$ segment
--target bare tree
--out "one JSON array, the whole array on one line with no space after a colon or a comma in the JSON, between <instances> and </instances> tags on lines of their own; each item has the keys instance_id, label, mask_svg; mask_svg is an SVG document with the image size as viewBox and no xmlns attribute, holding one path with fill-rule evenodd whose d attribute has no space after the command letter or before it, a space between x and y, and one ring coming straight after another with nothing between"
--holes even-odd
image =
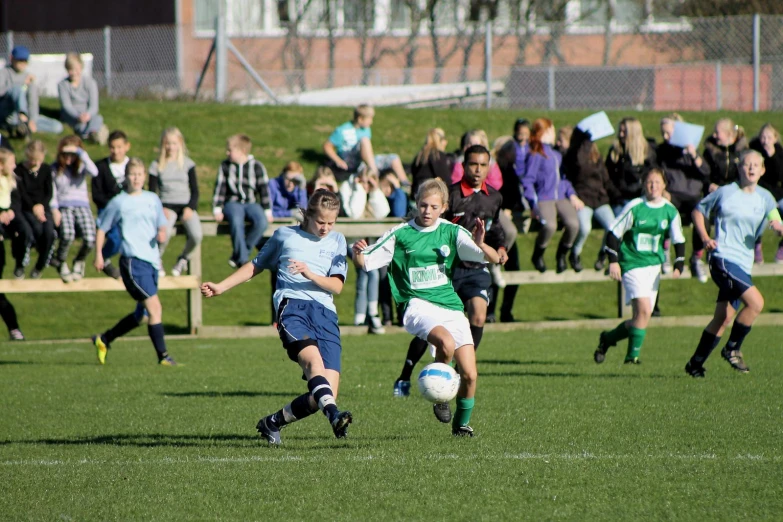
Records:
<instances>
[{"instance_id":1,"label":"bare tree","mask_svg":"<svg viewBox=\"0 0 783 522\"><path fill-rule=\"evenodd\" d=\"M290 13L286 10L279 12L281 24L286 27L286 35L281 56L283 69L296 71L295 76L286 75L286 81L288 88L292 90L296 87L301 91L307 90L306 77L305 73L309 63L314 40L310 38L300 38L301 24L317 0L301 0L293 2L296 9L294 13Z\"/></svg>"},{"instance_id":2,"label":"bare tree","mask_svg":"<svg viewBox=\"0 0 783 522\"><path fill-rule=\"evenodd\" d=\"M428 0L427 8L427 12L429 20L429 30L433 55L434 67L433 83L437 84L441 82L442 74L442 69L445 65L456 53L460 48L461 41L459 36L455 36L453 40L453 44L449 49L444 40L438 33L438 28L440 24L439 16L437 10L438 5L444 0Z\"/></svg>"}]
</instances>

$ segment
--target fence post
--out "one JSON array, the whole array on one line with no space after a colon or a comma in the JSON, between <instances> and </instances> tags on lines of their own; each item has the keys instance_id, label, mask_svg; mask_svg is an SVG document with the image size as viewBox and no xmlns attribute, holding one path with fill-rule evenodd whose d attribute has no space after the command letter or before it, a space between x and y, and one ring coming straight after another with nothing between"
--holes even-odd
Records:
<instances>
[{"instance_id":1,"label":"fence post","mask_svg":"<svg viewBox=\"0 0 783 522\"><path fill-rule=\"evenodd\" d=\"M188 289L188 326L191 334L198 334L203 322L202 309L202 297L200 289ZM200 285L202 281L202 270L201 245L197 245L190 257L189 270L190 275L196 276Z\"/></svg>"},{"instance_id":2,"label":"fence post","mask_svg":"<svg viewBox=\"0 0 783 522\"><path fill-rule=\"evenodd\" d=\"M492 52L493 44L492 40L493 36L493 24L491 18L488 17L486 22L485 37L485 71L486 93L486 109L490 109L492 102Z\"/></svg>"},{"instance_id":3,"label":"fence post","mask_svg":"<svg viewBox=\"0 0 783 522\"><path fill-rule=\"evenodd\" d=\"M14 45L14 32L10 29L6 34L6 41L7 55L10 55Z\"/></svg>"},{"instance_id":4,"label":"fence post","mask_svg":"<svg viewBox=\"0 0 783 522\"><path fill-rule=\"evenodd\" d=\"M555 85L555 67L551 64L548 69L548 104L549 110L556 110Z\"/></svg>"},{"instance_id":5,"label":"fence post","mask_svg":"<svg viewBox=\"0 0 783 522\"><path fill-rule=\"evenodd\" d=\"M216 19L215 44L216 57L215 68L215 99L219 102L224 102L226 97L227 75L227 56L225 4L224 0L218 0L219 7Z\"/></svg>"},{"instance_id":6,"label":"fence post","mask_svg":"<svg viewBox=\"0 0 783 522\"><path fill-rule=\"evenodd\" d=\"M719 111L722 109L722 66L721 62L716 62L715 67L715 78L716 100L716 110Z\"/></svg>"},{"instance_id":7,"label":"fence post","mask_svg":"<svg viewBox=\"0 0 783 522\"><path fill-rule=\"evenodd\" d=\"M753 15L753 111L757 113L760 109L760 27L760 16L758 13Z\"/></svg>"},{"instance_id":8,"label":"fence post","mask_svg":"<svg viewBox=\"0 0 783 522\"><path fill-rule=\"evenodd\" d=\"M106 92L108 96L112 96L112 75L111 52L111 30L110 26L105 26L103 31L104 43L104 79Z\"/></svg>"},{"instance_id":9,"label":"fence post","mask_svg":"<svg viewBox=\"0 0 783 522\"><path fill-rule=\"evenodd\" d=\"M178 86L178 90L180 93L184 92L185 86L183 39L182 12L181 0L175 0L175 43L176 63Z\"/></svg>"}]
</instances>

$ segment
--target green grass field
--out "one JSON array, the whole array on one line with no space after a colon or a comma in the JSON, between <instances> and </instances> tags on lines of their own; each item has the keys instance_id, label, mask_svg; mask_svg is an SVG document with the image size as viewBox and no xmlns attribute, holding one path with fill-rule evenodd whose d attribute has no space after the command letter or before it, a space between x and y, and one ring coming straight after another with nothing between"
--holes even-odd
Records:
<instances>
[{"instance_id":1,"label":"green grass field","mask_svg":"<svg viewBox=\"0 0 783 522\"><path fill-rule=\"evenodd\" d=\"M404 357L408 336L345 338L340 405L356 415L348 440L336 441L321 413L285 429L281 448L268 448L255 437L255 422L305 389L300 374L274 339L170 342L170 351L185 365L178 368L158 368L149 342L117 342L104 368L97 365L89 345L80 344L0 343L0 520L208 520L329 519L512 520L697 520L780 519L783 515L783 455L780 442L783 388L779 350L783 337L780 329L756 327L744 345L751 374L737 375L714 353L705 380L687 378L682 369L699 335L699 329L651 329L639 368L620 365L624 348L613 349L602 367L591 362L597 331L488 333L479 352L479 390L472 423L479 436L470 440L454 439L415 390L409 399L392 399L391 386Z\"/></svg>"}]
</instances>

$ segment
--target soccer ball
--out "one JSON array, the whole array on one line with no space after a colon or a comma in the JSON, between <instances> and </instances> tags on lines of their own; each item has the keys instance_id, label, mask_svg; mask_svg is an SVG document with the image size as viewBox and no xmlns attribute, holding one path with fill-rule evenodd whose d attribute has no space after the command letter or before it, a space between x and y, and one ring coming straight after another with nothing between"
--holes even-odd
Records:
<instances>
[{"instance_id":1,"label":"soccer ball","mask_svg":"<svg viewBox=\"0 0 783 522\"><path fill-rule=\"evenodd\" d=\"M429 401L435 403L443 403L454 399L458 391L460 383L459 376L452 367L446 364L435 362L425 366L420 373L418 379L418 384L419 390L423 397Z\"/></svg>"}]
</instances>

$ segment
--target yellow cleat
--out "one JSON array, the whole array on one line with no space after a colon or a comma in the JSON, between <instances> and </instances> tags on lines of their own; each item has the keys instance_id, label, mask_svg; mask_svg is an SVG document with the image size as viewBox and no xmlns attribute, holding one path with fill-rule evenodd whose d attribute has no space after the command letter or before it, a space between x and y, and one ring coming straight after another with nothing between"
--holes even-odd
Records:
<instances>
[{"instance_id":1,"label":"yellow cleat","mask_svg":"<svg viewBox=\"0 0 783 522\"><path fill-rule=\"evenodd\" d=\"M159 361L159 365L163 366L167 366L171 367L175 366L179 366L179 365L174 359L169 356L165 357Z\"/></svg>"},{"instance_id":2,"label":"yellow cleat","mask_svg":"<svg viewBox=\"0 0 783 522\"><path fill-rule=\"evenodd\" d=\"M96 348L97 352L97 357L100 364L104 366L106 357L108 351L108 347L103 341L100 335L91 336L93 343Z\"/></svg>"}]
</instances>

